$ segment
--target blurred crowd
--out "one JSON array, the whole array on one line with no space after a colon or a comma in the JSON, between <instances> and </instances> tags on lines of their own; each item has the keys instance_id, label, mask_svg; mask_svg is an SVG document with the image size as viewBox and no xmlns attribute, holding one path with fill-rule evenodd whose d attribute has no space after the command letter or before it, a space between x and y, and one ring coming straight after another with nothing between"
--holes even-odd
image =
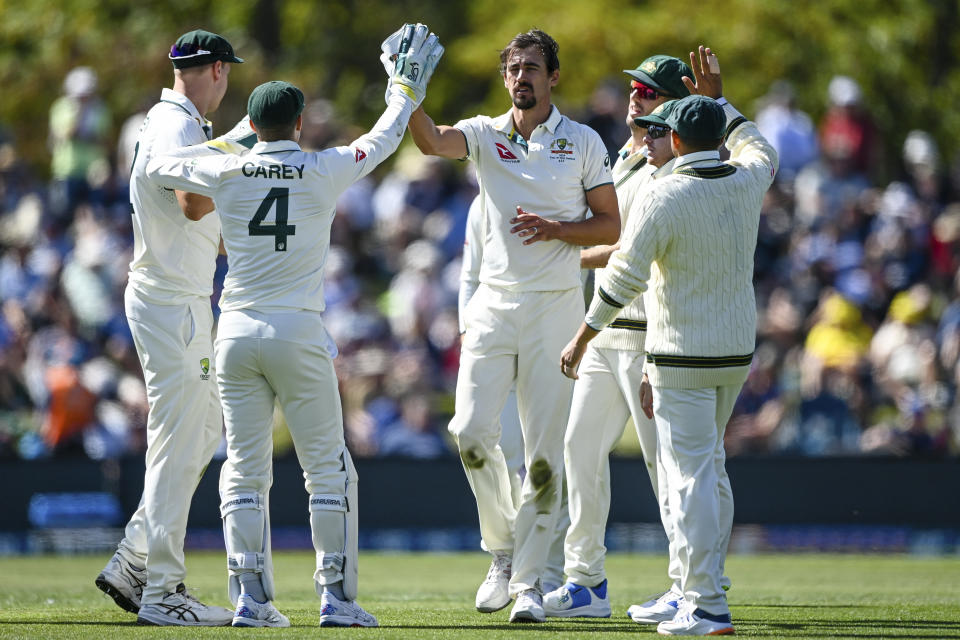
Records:
<instances>
[{"instance_id":1,"label":"blurred crowd","mask_svg":"<svg viewBox=\"0 0 960 640\"><path fill-rule=\"evenodd\" d=\"M727 430L727 455L785 454L811 456L874 454L922 457L956 456L960 448L960 158L942 159L936 141L921 129L878 132L856 81L839 75L831 81L819 123L795 107L793 86L780 80L748 113L780 153L781 170L765 201L756 251L755 280L760 320L752 372ZM96 72L84 66L71 71L49 115L50 181L40 180L19 160L14 132L0 131L0 458L81 455L101 459L141 453L145 447L146 396L139 364L123 312L123 296L133 239L126 181L143 112L117 121L99 97ZM395 161L346 190L337 206L326 276L326 323L341 352L337 359L348 444L355 456L407 456L430 458L454 455L445 428L452 413L459 349L457 306L461 252L468 206L478 190L470 165L422 156L412 145L401 148ZM569 114L596 128L614 153L626 139L626 83L600 86L586 112ZM344 123L328 102L316 99L305 109L302 147L315 150L348 142L364 131L355 123ZM904 138L901 158L887 162L882 138ZM211 302L215 308L227 263L221 259ZM278 451L289 448L280 416L276 426ZM227 131L233 122L217 122L216 132ZM895 166L896 180L879 180Z\"/></svg>"}]
</instances>

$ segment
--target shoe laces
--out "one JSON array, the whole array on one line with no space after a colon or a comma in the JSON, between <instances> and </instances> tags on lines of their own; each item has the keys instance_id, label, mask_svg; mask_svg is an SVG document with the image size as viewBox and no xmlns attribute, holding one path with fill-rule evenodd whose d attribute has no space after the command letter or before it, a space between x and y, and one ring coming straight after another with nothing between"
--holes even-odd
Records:
<instances>
[{"instance_id":1,"label":"shoe laces","mask_svg":"<svg viewBox=\"0 0 960 640\"><path fill-rule=\"evenodd\" d=\"M176 588L176 594L180 595L187 601L192 604L196 605L205 606L191 593L187 589L183 583L179 583Z\"/></svg>"},{"instance_id":2,"label":"shoe laces","mask_svg":"<svg viewBox=\"0 0 960 640\"><path fill-rule=\"evenodd\" d=\"M512 564L512 559L509 555L496 553L488 571L486 581L495 581L501 576L509 578L511 574Z\"/></svg>"}]
</instances>

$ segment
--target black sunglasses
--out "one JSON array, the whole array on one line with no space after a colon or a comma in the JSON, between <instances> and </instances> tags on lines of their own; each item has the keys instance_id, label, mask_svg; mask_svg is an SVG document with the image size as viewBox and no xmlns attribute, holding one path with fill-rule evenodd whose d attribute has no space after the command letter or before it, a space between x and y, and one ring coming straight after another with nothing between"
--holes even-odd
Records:
<instances>
[{"instance_id":1,"label":"black sunglasses","mask_svg":"<svg viewBox=\"0 0 960 640\"><path fill-rule=\"evenodd\" d=\"M652 139L658 139L663 137L667 135L670 131L668 127L657 125L647 125L647 135Z\"/></svg>"}]
</instances>

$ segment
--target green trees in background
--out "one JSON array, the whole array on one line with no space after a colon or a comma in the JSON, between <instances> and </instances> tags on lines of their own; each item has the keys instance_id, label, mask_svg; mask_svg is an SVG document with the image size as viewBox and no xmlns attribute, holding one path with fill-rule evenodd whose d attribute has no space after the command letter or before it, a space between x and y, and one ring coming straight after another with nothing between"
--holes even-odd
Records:
<instances>
[{"instance_id":1,"label":"green trees in background","mask_svg":"<svg viewBox=\"0 0 960 640\"><path fill-rule=\"evenodd\" d=\"M427 22L448 48L425 104L435 119L450 122L478 112L498 113L508 108L497 71L497 51L515 34L535 26L546 30L560 42L561 78L556 97L563 109L584 106L596 84L610 77L623 80L621 73L655 51L682 56L701 42L717 50L725 75L725 93L752 117L753 103L778 78L790 79L797 91L798 105L817 120L826 108L826 85L838 72L856 78L885 139L889 172L895 171L901 143L910 128L931 130L948 159L960 149L960 6L958 0L830 0L808 3L768 0L692 1L560 0L532 3L508 3L497 0L392 0L253 0L229 2L210 0L140 3L119 0L0 0L0 126L14 135L19 153L40 173L49 166L46 116L68 70L83 63L97 69L102 94L115 117L115 127L172 82L166 51L179 34L199 26L224 34L247 61L231 78L231 89L216 119L218 132L242 115L249 90L266 79L282 78L296 83L312 96L330 99L346 122L369 125L383 107L384 74L378 59L380 41L403 22Z\"/></svg>"}]
</instances>

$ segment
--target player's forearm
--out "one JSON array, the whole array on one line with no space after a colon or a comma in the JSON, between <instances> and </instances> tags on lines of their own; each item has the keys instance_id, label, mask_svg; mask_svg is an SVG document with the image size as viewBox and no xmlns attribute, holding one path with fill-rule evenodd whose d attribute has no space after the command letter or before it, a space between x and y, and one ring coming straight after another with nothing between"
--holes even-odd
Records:
<instances>
[{"instance_id":1,"label":"player's forearm","mask_svg":"<svg viewBox=\"0 0 960 640\"><path fill-rule=\"evenodd\" d=\"M397 150L402 140L404 131L413 109L413 104L410 99L398 92L392 94L386 109L371 130L353 142L350 146L361 149L374 161L368 163L370 171Z\"/></svg>"},{"instance_id":2,"label":"player's forearm","mask_svg":"<svg viewBox=\"0 0 960 640\"><path fill-rule=\"evenodd\" d=\"M610 257L619 247L619 242L612 245L602 245L581 249L580 256L581 268L597 269L605 267Z\"/></svg>"},{"instance_id":3,"label":"player's forearm","mask_svg":"<svg viewBox=\"0 0 960 640\"><path fill-rule=\"evenodd\" d=\"M201 219L206 215L214 211L215 207L213 200L208 197L193 193L177 190L175 192L178 203L185 216L192 221L197 221Z\"/></svg>"},{"instance_id":4,"label":"player's forearm","mask_svg":"<svg viewBox=\"0 0 960 640\"><path fill-rule=\"evenodd\" d=\"M574 246L611 245L618 241L620 233L620 221L618 215L596 215L581 222L561 222L556 238Z\"/></svg>"},{"instance_id":5,"label":"player's forearm","mask_svg":"<svg viewBox=\"0 0 960 640\"><path fill-rule=\"evenodd\" d=\"M424 154L456 159L463 158L466 154L466 144L459 132L455 128L447 126L438 126L421 107L414 111L409 120L408 127L415 143L420 151ZM456 135L459 139L452 137Z\"/></svg>"}]
</instances>

